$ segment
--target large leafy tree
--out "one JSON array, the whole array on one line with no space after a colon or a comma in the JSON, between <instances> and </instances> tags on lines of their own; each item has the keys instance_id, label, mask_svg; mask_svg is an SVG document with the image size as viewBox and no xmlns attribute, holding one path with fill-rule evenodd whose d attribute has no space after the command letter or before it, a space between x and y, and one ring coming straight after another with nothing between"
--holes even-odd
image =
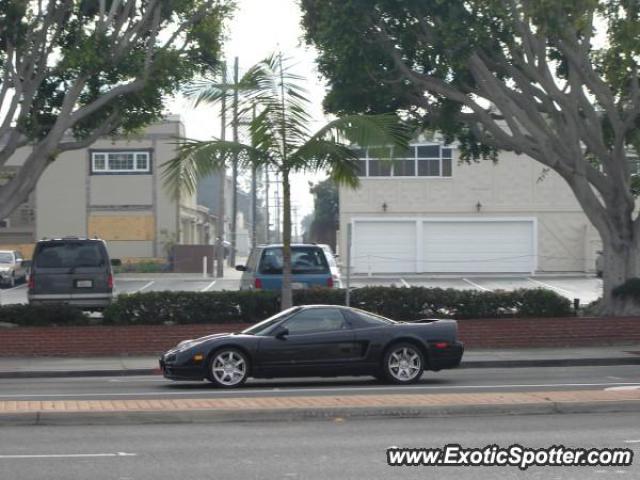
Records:
<instances>
[{"instance_id":1,"label":"large leafy tree","mask_svg":"<svg viewBox=\"0 0 640 480\"><path fill-rule=\"evenodd\" d=\"M302 0L307 39L320 50L319 66L331 85L324 105L332 112L375 112L401 110L412 116L421 127L440 130L451 140L458 139L467 158L491 157L500 149L526 154L557 173L567 182L587 216L602 237L605 258L603 314L638 313L640 306L613 295L613 288L640 274L640 222L632 189L633 172L628 161L639 141L640 85L637 66L640 61L640 3L632 0L411 0Z\"/></svg>"},{"instance_id":2,"label":"large leafy tree","mask_svg":"<svg viewBox=\"0 0 640 480\"><path fill-rule=\"evenodd\" d=\"M52 0L48 1L0 0L0 169L18 149L28 145L32 148L21 168L0 189L0 218L4 218L26 199L45 169L62 152L86 147L102 136L134 131L159 118L162 114L164 98L206 67L217 64L223 21L231 8L220 0Z\"/></svg>"},{"instance_id":3,"label":"large leafy tree","mask_svg":"<svg viewBox=\"0 0 640 480\"><path fill-rule=\"evenodd\" d=\"M310 192L314 197L314 206L313 219L309 227L309 237L310 241L318 243L329 244L336 251L336 236L338 224L339 206L339 200L338 189L336 183L330 179L326 179L315 184L310 183Z\"/></svg>"},{"instance_id":4,"label":"large leafy tree","mask_svg":"<svg viewBox=\"0 0 640 480\"><path fill-rule=\"evenodd\" d=\"M399 122L395 115L349 115L330 122L315 132L310 131L311 119L309 113L308 96L302 85L303 78L295 74L281 55L272 55L251 68L241 83L251 85L251 89L244 89L247 105L256 106L256 114L249 123L250 142L245 143L219 140L205 141L185 140L177 157L165 164L164 172L166 183L176 193L182 191L195 191L199 179L207 175L224 169L232 161L237 161L239 168L265 167L280 174L282 180L283 200L283 275L281 305L284 310L292 305L291 277L291 175L297 172L327 170L330 177L340 183L352 186L358 185L357 166L357 157L350 145L394 145L405 146L407 141L406 130Z\"/></svg>"}]
</instances>

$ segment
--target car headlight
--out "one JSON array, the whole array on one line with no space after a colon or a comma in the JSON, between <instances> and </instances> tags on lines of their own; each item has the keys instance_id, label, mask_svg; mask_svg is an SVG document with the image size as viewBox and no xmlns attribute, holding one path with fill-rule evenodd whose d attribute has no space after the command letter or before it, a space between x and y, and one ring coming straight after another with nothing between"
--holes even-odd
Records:
<instances>
[{"instance_id":1,"label":"car headlight","mask_svg":"<svg viewBox=\"0 0 640 480\"><path fill-rule=\"evenodd\" d=\"M175 348L179 350L183 350L187 349L194 343L193 339L190 339L179 342Z\"/></svg>"}]
</instances>

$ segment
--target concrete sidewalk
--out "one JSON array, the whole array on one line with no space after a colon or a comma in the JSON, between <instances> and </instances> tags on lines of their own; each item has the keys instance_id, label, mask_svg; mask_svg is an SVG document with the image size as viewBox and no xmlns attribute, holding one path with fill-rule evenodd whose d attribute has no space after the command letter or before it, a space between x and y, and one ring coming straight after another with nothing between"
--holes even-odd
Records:
<instances>
[{"instance_id":1,"label":"concrete sidewalk","mask_svg":"<svg viewBox=\"0 0 640 480\"><path fill-rule=\"evenodd\" d=\"M534 367L595 366L620 365L640 365L640 345L632 346L569 348L484 350L469 350L465 352L461 368L511 368ZM122 376L159 374L158 356L116 356L114 357L95 357L77 358L55 357L0 357L0 378L25 378L87 376Z\"/></svg>"}]
</instances>

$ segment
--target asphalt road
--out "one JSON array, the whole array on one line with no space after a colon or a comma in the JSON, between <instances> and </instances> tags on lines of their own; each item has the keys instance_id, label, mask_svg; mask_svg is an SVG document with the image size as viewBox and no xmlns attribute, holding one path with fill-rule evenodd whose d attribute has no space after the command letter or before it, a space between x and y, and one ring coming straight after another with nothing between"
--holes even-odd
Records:
<instances>
[{"instance_id":1,"label":"asphalt road","mask_svg":"<svg viewBox=\"0 0 640 480\"><path fill-rule=\"evenodd\" d=\"M116 426L18 427L0 427L0 478L10 480L86 480L252 479L432 479L483 480L506 479L571 480L640 479L640 420L636 414L507 416L505 417L461 417L414 419L382 419L353 420L336 418L324 420L273 423L269 422ZM386 449L390 447L441 447L451 443L480 448L494 443L505 448L515 443L535 448L557 445L585 448L632 448L635 454L634 465L627 467L531 467L524 472L515 467L391 467L386 464Z\"/></svg>"},{"instance_id":2,"label":"asphalt road","mask_svg":"<svg viewBox=\"0 0 640 480\"><path fill-rule=\"evenodd\" d=\"M582 304L587 304L599 298L602 290L602 280L591 276L537 276L533 277L501 276L431 277L416 275L418 276L376 277L359 276L352 279L351 283L352 287L362 287L370 285L407 287L414 286L448 288L463 290L491 291L496 290L512 290L522 288L548 288L570 299L579 298ZM240 281L236 278L200 278L196 275L174 276L165 276L155 274L147 276L116 276L116 294L152 291L205 291L238 290ZM27 303L27 289L25 283L10 289L0 289L0 304Z\"/></svg>"},{"instance_id":3,"label":"asphalt road","mask_svg":"<svg viewBox=\"0 0 640 480\"><path fill-rule=\"evenodd\" d=\"M207 382L173 382L157 376L66 378L14 379L0 379L0 400L21 400L120 399L245 397L263 396L328 395L415 393L507 392L557 390L587 390L640 386L640 368L636 366L607 366L601 367L526 368L490 369L464 369L425 373L420 383L410 386L399 386L382 384L369 377L330 379L305 379L251 380L241 389L223 390L214 388Z\"/></svg>"}]
</instances>

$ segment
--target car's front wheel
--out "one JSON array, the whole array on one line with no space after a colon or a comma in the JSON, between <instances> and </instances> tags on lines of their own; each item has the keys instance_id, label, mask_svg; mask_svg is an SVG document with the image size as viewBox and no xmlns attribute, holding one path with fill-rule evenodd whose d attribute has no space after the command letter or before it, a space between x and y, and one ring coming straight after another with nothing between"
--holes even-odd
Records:
<instances>
[{"instance_id":1,"label":"car's front wheel","mask_svg":"<svg viewBox=\"0 0 640 480\"><path fill-rule=\"evenodd\" d=\"M386 353L383 362L383 372L386 379L397 384L409 384L417 382L420 378L424 369L424 357L419 348L410 343L399 343L392 346Z\"/></svg>"},{"instance_id":2,"label":"car's front wheel","mask_svg":"<svg viewBox=\"0 0 640 480\"><path fill-rule=\"evenodd\" d=\"M208 379L217 386L225 388L233 388L241 385L247 380L249 369L249 361L246 355L242 352L233 348L224 348L214 353L210 359L209 366Z\"/></svg>"}]
</instances>

